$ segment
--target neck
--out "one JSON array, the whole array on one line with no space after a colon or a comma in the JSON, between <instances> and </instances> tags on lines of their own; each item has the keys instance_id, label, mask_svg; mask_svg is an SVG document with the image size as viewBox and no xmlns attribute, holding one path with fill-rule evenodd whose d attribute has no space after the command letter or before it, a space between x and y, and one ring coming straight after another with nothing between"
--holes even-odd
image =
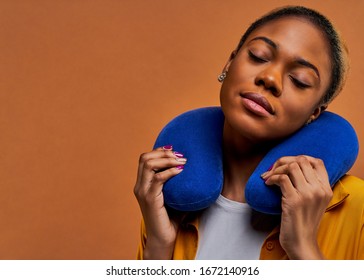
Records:
<instances>
[{"instance_id":1,"label":"neck","mask_svg":"<svg viewBox=\"0 0 364 280\"><path fill-rule=\"evenodd\" d=\"M223 135L223 154L224 176L224 184L222 192L223 196L234 201L245 202L245 186L250 176L268 151L272 148L272 145L268 145L263 143L258 143L240 135L238 135L230 128L225 123Z\"/></svg>"}]
</instances>

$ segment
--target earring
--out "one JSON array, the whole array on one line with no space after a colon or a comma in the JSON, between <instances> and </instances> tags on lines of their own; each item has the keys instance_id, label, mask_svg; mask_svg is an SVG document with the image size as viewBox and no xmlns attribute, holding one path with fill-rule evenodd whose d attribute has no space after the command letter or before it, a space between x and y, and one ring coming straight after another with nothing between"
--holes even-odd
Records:
<instances>
[{"instance_id":1,"label":"earring","mask_svg":"<svg viewBox=\"0 0 364 280\"><path fill-rule=\"evenodd\" d=\"M304 124L306 125L308 125L314 120L310 119Z\"/></svg>"},{"instance_id":2,"label":"earring","mask_svg":"<svg viewBox=\"0 0 364 280\"><path fill-rule=\"evenodd\" d=\"M218 77L218 80L220 83L223 82L227 75L227 71L222 72Z\"/></svg>"}]
</instances>

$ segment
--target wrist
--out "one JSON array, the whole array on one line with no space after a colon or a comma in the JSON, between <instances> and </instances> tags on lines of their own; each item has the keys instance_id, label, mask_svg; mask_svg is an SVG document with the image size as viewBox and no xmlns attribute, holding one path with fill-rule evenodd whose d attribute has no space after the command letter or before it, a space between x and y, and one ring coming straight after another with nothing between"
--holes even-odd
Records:
<instances>
[{"instance_id":1,"label":"wrist","mask_svg":"<svg viewBox=\"0 0 364 280\"><path fill-rule=\"evenodd\" d=\"M169 260L173 258L174 244L176 242L168 243L161 242L151 239L147 239L146 245L144 251L143 258L146 260Z\"/></svg>"},{"instance_id":2,"label":"wrist","mask_svg":"<svg viewBox=\"0 0 364 280\"><path fill-rule=\"evenodd\" d=\"M290 250L285 251L287 254L289 259L294 260L320 260L325 259L316 241L315 243L307 244L303 244L296 246Z\"/></svg>"}]
</instances>

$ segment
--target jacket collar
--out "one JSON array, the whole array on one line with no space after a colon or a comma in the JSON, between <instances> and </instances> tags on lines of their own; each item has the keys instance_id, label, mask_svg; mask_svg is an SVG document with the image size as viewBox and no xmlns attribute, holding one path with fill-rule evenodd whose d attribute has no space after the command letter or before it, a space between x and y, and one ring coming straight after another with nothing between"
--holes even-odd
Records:
<instances>
[{"instance_id":1,"label":"jacket collar","mask_svg":"<svg viewBox=\"0 0 364 280\"><path fill-rule=\"evenodd\" d=\"M336 185L334 187L333 196L326 210L326 212L330 211L331 210L342 203L350 194L349 193L345 188L340 179Z\"/></svg>"}]
</instances>

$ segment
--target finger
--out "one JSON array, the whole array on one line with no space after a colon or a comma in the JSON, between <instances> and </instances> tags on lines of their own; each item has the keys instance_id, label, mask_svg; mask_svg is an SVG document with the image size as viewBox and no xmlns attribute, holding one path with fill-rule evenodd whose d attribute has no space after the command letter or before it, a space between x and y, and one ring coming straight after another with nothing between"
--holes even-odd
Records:
<instances>
[{"instance_id":1,"label":"finger","mask_svg":"<svg viewBox=\"0 0 364 280\"><path fill-rule=\"evenodd\" d=\"M329 183L329 179L327 171L324 163L321 159L313 158L311 161L311 163L313 167L317 173L318 177L321 182L325 182Z\"/></svg>"},{"instance_id":2,"label":"finger","mask_svg":"<svg viewBox=\"0 0 364 280\"><path fill-rule=\"evenodd\" d=\"M134 193L138 199L145 199L149 193L151 189L154 190L151 194L159 194L161 191L164 183L169 179L183 171L183 165L178 165L157 173L150 171L149 172L145 171L142 175L139 183L135 185Z\"/></svg>"},{"instance_id":3,"label":"finger","mask_svg":"<svg viewBox=\"0 0 364 280\"><path fill-rule=\"evenodd\" d=\"M173 150L173 146L169 144L170 145L163 145L165 146L158 148L164 150L165 151L169 151Z\"/></svg>"},{"instance_id":4,"label":"finger","mask_svg":"<svg viewBox=\"0 0 364 280\"><path fill-rule=\"evenodd\" d=\"M294 161L296 157L294 156L286 156L278 159L267 171L260 175L264 179L266 179L273 174L276 169L287 164Z\"/></svg>"},{"instance_id":5,"label":"finger","mask_svg":"<svg viewBox=\"0 0 364 280\"><path fill-rule=\"evenodd\" d=\"M176 152L172 152L171 148L170 150L165 148L166 146L163 147L160 147L150 152L145 153L141 154L139 160L138 173L137 178L139 178L143 172L145 163L149 161L150 160L158 158L182 158L183 154Z\"/></svg>"},{"instance_id":6,"label":"finger","mask_svg":"<svg viewBox=\"0 0 364 280\"><path fill-rule=\"evenodd\" d=\"M328 183L328 176L324 164L321 160L310 156L300 155L302 156L288 157L284 157L278 160L274 168L262 176L265 181L274 174L287 174L290 178L294 186L301 192L303 188L307 190L310 186L315 187L329 184Z\"/></svg>"},{"instance_id":7,"label":"finger","mask_svg":"<svg viewBox=\"0 0 364 280\"><path fill-rule=\"evenodd\" d=\"M171 145L164 145L166 146L159 147L154 149L153 151L163 151L168 152L166 151L171 151L173 150L173 146Z\"/></svg>"},{"instance_id":8,"label":"finger","mask_svg":"<svg viewBox=\"0 0 364 280\"><path fill-rule=\"evenodd\" d=\"M179 167L173 167L175 168L170 168L164 171L154 174L150 186L147 191L150 195L155 196L156 196L162 193L162 190L164 185L166 181L175 176L183 171L183 168Z\"/></svg>"},{"instance_id":9,"label":"finger","mask_svg":"<svg viewBox=\"0 0 364 280\"><path fill-rule=\"evenodd\" d=\"M305 181L303 175L301 174L302 172L298 163L297 162L297 157L291 156L286 156L288 157L283 157L277 160L269 170L261 175L261 176L265 181L270 177L273 175L284 174L289 175L291 179L294 184L295 185L306 182Z\"/></svg>"},{"instance_id":10,"label":"finger","mask_svg":"<svg viewBox=\"0 0 364 280\"><path fill-rule=\"evenodd\" d=\"M166 158L159 158L148 160L148 161L144 163L144 167L141 175L151 172L157 173L165 170L166 169L177 166L186 164L187 160L186 158L174 157L170 157Z\"/></svg>"},{"instance_id":11,"label":"finger","mask_svg":"<svg viewBox=\"0 0 364 280\"><path fill-rule=\"evenodd\" d=\"M318 182L319 175L315 169L313 165L314 160L316 160L316 159L311 157L305 156L298 156L297 158L297 162L299 165L305 178L309 185L314 186L316 186Z\"/></svg>"},{"instance_id":12,"label":"finger","mask_svg":"<svg viewBox=\"0 0 364 280\"><path fill-rule=\"evenodd\" d=\"M320 159L305 155L301 155L296 157L296 161L297 161L306 179L306 181L312 185L317 185L318 181L326 183L327 181L328 183L328 176L324 162Z\"/></svg>"},{"instance_id":13,"label":"finger","mask_svg":"<svg viewBox=\"0 0 364 280\"><path fill-rule=\"evenodd\" d=\"M300 156L287 156L279 158L267 172L265 172L261 175L263 179L267 179L270 176L276 171L278 170L278 173L283 173L281 168L285 168L284 166L289 164L293 162L298 162L303 164L307 164L308 161L312 167L317 166L317 168L321 168L323 167L319 165L321 160L310 156L302 155L298 155ZM320 169L324 176L325 168L323 171Z\"/></svg>"},{"instance_id":14,"label":"finger","mask_svg":"<svg viewBox=\"0 0 364 280\"><path fill-rule=\"evenodd\" d=\"M141 181L140 179L141 186L148 187L156 174L161 172L167 169L174 168L180 166L182 166L186 164L187 160L186 158L172 157L168 157L164 158L161 158L151 159L145 162L144 165L143 169L141 175L140 173Z\"/></svg>"},{"instance_id":15,"label":"finger","mask_svg":"<svg viewBox=\"0 0 364 280\"><path fill-rule=\"evenodd\" d=\"M273 175L276 174L276 175L280 174L284 175L285 173L289 178L295 188L299 190L306 187L307 185L307 181L304 175L300 165L298 162L294 161L279 167L274 170Z\"/></svg>"},{"instance_id":16,"label":"finger","mask_svg":"<svg viewBox=\"0 0 364 280\"><path fill-rule=\"evenodd\" d=\"M172 152L172 148L171 146L166 148L166 146L164 146L156 149L150 152L144 153L140 155L137 176L136 184L134 189L135 192L139 192L138 188L145 188L148 183L152 178L152 177L155 172L155 170L153 170L153 167L145 169L145 164L150 161L155 159L162 158L170 158L175 159L183 157L183 155L177 152Z\"/></svg>"},{"instance_id":17,"label":"finger","mask_svg":"<svg viewBox=\"0 0 364 280\"><path fill-rule=\"evenodd\" d=\"M267 179L266 184L269 185L276 185L280 187L282 194L284 197L288 198L292 196L297 194L297 192L292 183L288 175L286 174L275 174L277 175L273 175Z\"/></svg>"},{"instance_id":18,"label":"finger","mask_svg":"<svg viewBox=\"0 0 364 280\"><path fill-rule=\"evenodd\" d=\"M310 163L312 167L313 172L316 177L313 181L311 185L315 187L313 189L315 192L318 198L324 199L328 203L331 199L333 194L332 189L330 185L329 179L326 168L323 161L321 159L315 158L310 158Z\"/></svg>"},{"instance_id":19,"label":"finger","mask_svg":"<svg viewBox=\"0 0 364 280\"><path fill-rule=\"evenodd\" d=\"M297 156L286 156L279 158L274 164L272 170L275 168L276 168L280 166L285 165L296 160Z\"/></svg>"}]
</instances>

